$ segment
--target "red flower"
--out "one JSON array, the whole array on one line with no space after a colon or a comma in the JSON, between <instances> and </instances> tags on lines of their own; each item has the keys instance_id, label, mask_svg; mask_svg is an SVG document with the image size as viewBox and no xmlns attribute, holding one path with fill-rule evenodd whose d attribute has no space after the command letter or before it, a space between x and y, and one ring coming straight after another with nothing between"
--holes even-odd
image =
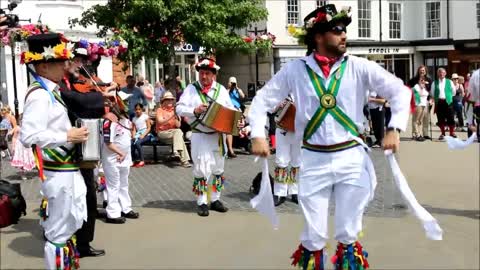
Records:
<instances>
[{"instance_id":1,"label":"red flower","mask_svg":"<svg viewBox=\"0 0 480 270\"><path fill-rule=\"evenodd\" d=\"M166 37L161 37L160 40L161 43L165 45L167 45L169 41L170 40Z\"/></svg>"},{"instance_id":2,"label":"red flower","mask_svg":"<svg viewBox=\"0 0 480 270\"><path fill-rule=\"evenodd\" d=\"M250 37L244 37L243 40L248 43L250 43L254 40Z\"/></svg>"},{"instance_id":3,"label":"red flower","mask_svg":"<svg viewBox=\"0 0 480 270\"><path fill-rule=\"evenodd\" d=\"M25 52L22 52L20 56L20 63L23 64L25 63Z\"/></svg>"},{"instance_id":4,"label":"red flower","mask_svg":"<svg viewBox=\"0 0 480 270\"><path fill-rule=\"evenodd\" d=\"M315 22L318 22L316 23L326 21L326 13L322 12L319 12L317 15Z\"/></svg>"}]
</instances>

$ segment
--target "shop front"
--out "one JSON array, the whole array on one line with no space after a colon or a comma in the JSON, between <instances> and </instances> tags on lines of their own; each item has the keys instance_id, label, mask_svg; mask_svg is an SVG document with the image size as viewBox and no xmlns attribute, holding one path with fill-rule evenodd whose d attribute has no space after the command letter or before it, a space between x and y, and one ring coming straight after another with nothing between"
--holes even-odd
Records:
<instances>
[{"instance_id":1,"label":"shop front","mask_svg":"<svg viewBox=\"0 0 480 270\"><path fill-rule=\"evenodd\" d=\"M346 50L349 54L358 56L363 57L376 62L387 70L401 79L406 83L413 75L413 57L415 51L413 47L409 47L377 46L373 46L369 47L350 47Z\"/></svg>"},{"instance_id":2,"label":"shop front","mask_svg":"<svg viewBox=\"0 0 480 270\"><path fill-rule=\"evenodd\" d=\"M466 76L466 74L476 69L480 68L480 53L478 49L480 45L477 39L476 42L458 42L455 45L455 50L449 51L447 56L449 63L449 69L451 73L456 73L461 76Z\"/></svg>"}]
</instances>

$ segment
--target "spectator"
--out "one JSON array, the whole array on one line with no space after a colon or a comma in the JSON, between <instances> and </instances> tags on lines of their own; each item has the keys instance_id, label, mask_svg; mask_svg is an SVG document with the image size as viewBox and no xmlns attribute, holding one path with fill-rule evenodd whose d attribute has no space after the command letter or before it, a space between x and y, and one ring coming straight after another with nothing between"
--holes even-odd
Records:
<instances>
[{"instance_id":1,"label":"spectator","mask_svg":"<svg viewBox=\"0 0 480 270\"><path fill-rule=\"evenodd\" d=\"M453 73L451 77L454 85L455 96L453 98L453 106L458 122L457 129L463 132L465 132L464 126L463 109L463 98L464 100L465 92L463 86L459 81L459 77L457 73Z\"/></svg>"},{"instance_id":2,"label":"spectator","mask_svg":"<svg viewBox=\"0 0 480 270\"><path fill-rule=\"evenodd\" d=\"M423 141L425 140L424 136L427 134L420 135L420 130L423 126L424 114L429 112L425 110L428 109L428 97L429 93L426 86L426 82L425 78L420 78L418 83L413 88L415 100L416 109L415 110L415 118L416 120L413 132L413 136L415 140L419 141Z\"/></svg>"},{"instance_id":3,"label":"spectator","mask_svg":"<svg viewBox=\"0 0 480 270\"><path fill-rule=\"evenodd\" d=\"M415 76L408 81L407 85L411 88L412 88L417 84L418 84L420 78L424 78L425 79L425 83L428 89L431 84L432 84L432 80L427 74L427 69L425 65L420 65L417 70L417 72Z\"/></svg>"},{"instance_id":4,"label":"spectator","mask_svg":"<svg viewBox=\"0 0 480 270\"><path fill-rule=\"evenodd\" d=\"M132 119L135 115L135 105L139 103L140 103L145 106L147 106L147 100L145 96L142 92L141 89L135 86L136 81L132 75L128 75L126 78L127 84L127 86L121 89L121 91L127 94L131 94L131 95L128 99L128 111L130 119Z\"/></svg>"},{"instance_id":5,"label":"spectator","mask_svg":"<svg viewBox=\"0 0 480 270\"><path fill-rule=\"evenodd\" d=\"M439 140L443 140L445 136L446 127L448 124L450 136L456 138L455 129L454 113L453 102L453 96L455 96L455 87L452 81L446 78L446 70L443 68L439 68L437 71L437 75L438 79L431 85L430 93L433 94L435 102L435 113L437 114L438 124L441 131L441 135L439 136Z\"/></svg>"},{"instance_id":6,"label":"spectator","mask_svg":"<svg viewBox=\"0 0 480 270\"><path fill-rule=\"evenodd\" d=\"M165 92L165 89L162 82L158 81L155 84L154 93L154 97L155 105L159 105L157 104L160 103L162 97Z\"/></svg>"},{"instance_id":7,"label":"spectator","mask_svg":"<svg viewBox=\"0 0 480 270\"><path fill-rule=\"evenodd\" d=\"M5 139L12 142L12 147L16 142L17 136L14 136L18 129L16 120L14 116L12 115L11 110L9 105L5 105L0 109L0 113L2 118L0 122L0 129L6 129L8 130L7 135ZM0 156L4 157L5 155L6 154L2 151Z\"/></svg>"},{"instance_id":8,"label":"spectator","mask_svg":"<svg viewBox=\"0 0 480 270\"><path fill-rule=\"evenodd\" d=\"M181 120L175 113L175 98L171 92L166 92L163 96L161 100L161 106L157 108L156 115L156 130L159 141L165 141L169 142L173 141L174 156L180 157L181 165L186 168L191 167L190 161L190 157L183 137L183 133L180 128L181 124Z\"/></svg>"},{"instance_id":9,"label":"spectator","mask_svg":"<svg viewBox=\"0 0 480 270\"><path fill-rule=\"evenodd\" d=\"M15 143L12 144L12 148L14 149L13 156L11 163L11 167L17 167L20 171L20 175L22 180L26 180L25 172L33 170L35 166L35 161L31 147L24 147L22 143L17 140L17 138L20 132L20 125L18 125L14 132L13 136ZM21 121L21 113L19 121Z\"/></svg>"},{"instance_id":10,"label":"spectator","mask_svg":"<svg viewBox=\"0 0 480 270\"><path fill-rule=\"evenodd\" d=\"M145 114L143 110L144 109L143 104L139 103L135 105L135 116L132 121L133 123L132 136L133 134L132 142L132 146L131 150L133 162L134 162L133 167L141 167L145 166L142 145L145 143L150 141L151 137L150 138L151 125L150 120L147 114Z\"/></svg>"},{"instance_id":11,"label":"spectator","mask_svg":"<svg viewBox=\"0 0 480 270\"><path fill-rule=\"evenodd\" d=\"M177 75L176 80L180 87L182 93L183 91L186 87L186 85L185 81L180 78L180 76L178 76Z\"/></svg>"},{"instance_id":12,"label":"spectator","mask_svg":"<svg viewBox=\"0 0 480 270\"><path fill-rule=\"evenodd\" d=\"M233 104L236 109L240 109L243 112L245 108L244 108L242 101L245 97L244 91L237 87L237 80L234 76L229 78L228 87L229 95L231 100ZM237 157L233 149L233 135L229 134L227 135L226 136L226 140L228 151L228 157L233 158Z\"/></svg>"},{"instance_id":13,"label":"spectator","mask_svg":"<svg viewBox=\"0 0 480 270\"><path fill-rule=\"evenodd\" d=\"M467 90L469 89L469 85L471 74L472 73L467 73L466 77L465 78L464 85L464 89Z\"/></svg>"},{"instance_id":14,"label":"spectator","mask_svg":"<svg viewBox=\"0 0 480 270\"><path fill-rule=\"evenodd\" d=\"M144 85L140 87L143 93L146 98L148 106L148 111L152 111L153 110L155 105L154 98L154 91L153 86L147 81L149 80L144 80Z\"/></svg>"},{"instance_id":15,"label":"spectator","mask_svg":"<svg viewBox=\"0 0 480 270\"><path fill-rule=\"evenodd\" d=\"M376 139L371 148L380 148L383 140L384 134L385 120L385 116L384 105L386 104L386 100L379 96L377 94L375 91L370 91L369 94L368 105L370 112L370 116L372 123L372 128L374 132L375 139Z\"/></svg>"},{"instance_id":16,"label":"spectator","mask_svg":"<svg viewBox=\"0 0 480 270\"><path fill-rule=\"evenodd\" d=\"M430 95L430 88L432 84L432 80L427 74L427 70L426 66L422 65L420 65L417 70L417 72L415 76L408 81L407 85L411 88L412 88L418 83L420 78L424 79L427 90ZM423 126L423 131L424 139L429 140L432 138L428 135L429 133L430 120L431 102L431 97L429 94L428 98L427 107L425 108L426 112L424 115L424 119L422 120ZM416 120L416 113L412 114L412 131L415 130Z\"/></svg>"}]
</instances>

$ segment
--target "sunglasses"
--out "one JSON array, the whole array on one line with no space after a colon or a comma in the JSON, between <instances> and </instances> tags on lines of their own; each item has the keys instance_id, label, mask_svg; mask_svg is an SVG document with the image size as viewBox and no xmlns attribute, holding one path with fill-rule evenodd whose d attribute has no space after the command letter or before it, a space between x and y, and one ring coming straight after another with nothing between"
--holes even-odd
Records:
<instances>
[{"instance_id":1,"label":"sunglasses","mask_svg":"<svg viewBox=\"0 0 480 270\"><path fill-rule=\"evenodd\" d=\"M337 26L332 27L330 31L334 33L335 34L341 34L343 32L347 33L347 29L346 26L337 25Z\"/></svg>"}]
</instances>

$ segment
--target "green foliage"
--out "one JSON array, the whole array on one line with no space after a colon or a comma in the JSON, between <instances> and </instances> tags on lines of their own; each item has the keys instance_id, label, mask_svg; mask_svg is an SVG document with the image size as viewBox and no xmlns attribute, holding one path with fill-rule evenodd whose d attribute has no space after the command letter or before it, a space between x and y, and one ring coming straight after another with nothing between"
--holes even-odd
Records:
<instances>
[{"instance_id":1,"label":"green foliage","mask_svg":"<svg viewBox=\"0 0 480 270\"><path fill-rule=\"evenodd\" d=\"M245 52L252 52L257 49L264 50L270 49L272 45L272 40L261 40L253 42L246 42L244 37L238 35L234 31L246 27L253 22L257 22L267 18L267 12L262 0L109 0L106 5L96 5L85 11L80 19L74 19L70 21L71 27L78 24L82 26L96 25L98 29L98 36L103 37L111 33L124 39L128 44L128 53L122 56L123 60L130 59L134 65L143 57L150 58L157 58L163 61L169 61L175 56L174 46L184 42L195 43L204 48L206 54L216 51L236 49Z\"/></svg>"}]
</instances>

